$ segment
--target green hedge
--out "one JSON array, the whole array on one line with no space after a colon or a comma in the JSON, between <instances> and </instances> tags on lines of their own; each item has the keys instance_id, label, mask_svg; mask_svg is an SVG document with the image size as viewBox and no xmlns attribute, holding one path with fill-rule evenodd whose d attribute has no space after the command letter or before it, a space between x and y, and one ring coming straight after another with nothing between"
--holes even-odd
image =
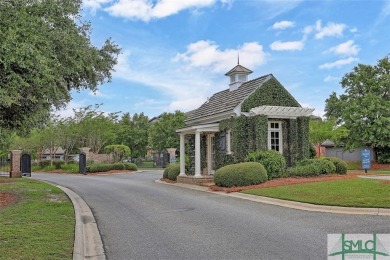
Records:
<instances>
[{"instance_id":1,"label":"green hedge","mask_svg":"<svg viewBox=\"0 0 390 260\"><path fill-rule=\"evenodd\" d=\"M267 172L262 164L255 162L246 162L242 163L228 165L221 168L216 171L214 177L214 181L217 186L224 187L243 186L254 185L262 183L268 180Z\"/></svg>"},{"instance_id":2,"label":"green hedge","mask_svg":"<svg viewBox=\"0 0 390 260\"><path fill-rule=\"evenodd\" d=\"M53 166L55 166L55 169L61 169L61 166L65 164L65 161L61 160L53 160Z\"/></svg>"},{"instance_id":3,"label":"green hedge","mask_svg":"<svg viewBox=\"0 0 390 260\"><path fill-rule=\"evenodd\" d=\"M334 157L327 157L322 159L332 162L335 166L336 168L335 172L339 174L346 174L347 172L348 166L346 162L341 159Z\"/></svg>"},{"instance_id":4,"label":"green hedge","mask_svg":"<svg viewBox=\"0 0 390 260\"><path fill-rule=\"evenodd\" d=\"M311 176L317 176L321 174L326 174L333 173L337 170L336 169L335 165L331 162L326 160L318 159L305 159L303 160L298 162L296 166L291 168L287 169L286 174L288 176L304 176L302 177Z\"/></svg>"},{"instance_id":5,"label":"green hedge","mask_svg":"<svg viewBox=\"0 0 390 260\"><path fill-rule=\"evenodd\" d=\"M43 168L51 165L51 161L49 160L41 160L38 164L40 168Z\"/></svg>"},{"instance_id":6,"label":"green hedge","mask_svg":"<svg viewBox=\"0 0 390 260\"><path fill-rule=\"evenodd\" d=\"M180 173L180 165L178 164L171 164L168 171L168 179L174 181L178 180L177 179L177 177Z\"/></svg>"},{"instance_id":7,"label":"green hedge","mask_svg":"<svg viewBox=\"0 0 390 260\"><path fill-rule=\"evenodd\" d=\"M137 166L135 164L131 163L117 163L111 164L95 163L88 166L87 167L87 172L93 173L96 172L104 172L112 170L137 170Z\"/></svg>"},{"instance_id":8,"label":"green hedge","mask_svg":"<svg viewBox=\"0 0 390 260\"><path fill-rule=\"evenodd\" d=\"M286 163L284 156L280 154L280 153L276 151L271 150L269 151L258 151L247 154L246 161L258 162L263 165L267 173L269 179L277 178L281 176L284 171L285 171Z\"/></svg>"},{"instance_id":9,"label":"green hedge","mask_svg":"<svg viewBox=\"0 0 390 260\"><path fill-rule=\"evenodd\" d=\"M172 165L173 164L168 164L165 168L163 172L163 177L164 179L168 179L168 173L170 169L170 168Z\"/></svg>"}]
</instances>

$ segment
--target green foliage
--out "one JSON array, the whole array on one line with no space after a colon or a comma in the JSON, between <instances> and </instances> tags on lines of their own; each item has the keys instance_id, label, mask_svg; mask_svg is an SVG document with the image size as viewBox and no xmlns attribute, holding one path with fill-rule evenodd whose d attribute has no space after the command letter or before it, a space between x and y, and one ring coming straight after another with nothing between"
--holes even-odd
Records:
<instances>
[{"instance_id":1,"label":"green foliage","mask_svg":"<svg viewBox=\"0 0 390 260\"><path fill-rule=\"evenodd\" d=\"M326 174L333 173L337 170L336 169L335 165L331 162L326 160L318 159L305 159L298 162L295 167L288 168L286 172L287 177L288 176L300 176L304 177L311 176L317 176L321 174Z\"/></svg>"},{"instance_id":2,"label":"green foliage","mask_svg":"<svg viewBox=\"0 0 390 260\"><path fill-rule=\"evenodd\" d=\"M254 162L258 162L263 165L267 173L269 179L277 178L281 176L281 175L284 171L286 166L286 162L284 157L279 152L270 150L272 151L259 151L253 152L248 154L245 160L248 161Z\"/></svg>"},{"instance_id":3,"label":"green foliage","mask_svg":"<svg viewBox=\"0 0 390 260\"><path fill-rule=\"evenodd\" d=\"M309 151L310 144L309 137L309 117L298 117L297 120L297 133L298 137L297 144L298 148L297 157L298 160L304 159L309 157L310 152Z\"/></svg>"},{"instance_id":4,"label":"green foliage","mask_svg":"<svg viewBox=\"0 0 390 260\"><path fill-rule=\"evenodd\" d=\"M117 62L116 58L121 50L110 39L105 41L104 45L100 48L93 46L90 39L91 29L90 23L82 20L80 15L82 0L47 1L38 1L12 0L14 1L0 1L0 44L2 51L0 51L0 90L0 128L15 129L26 131L46 121L53 106L59 108L71 100L71 90L89 89L93 91L97 91L97 86L110 80L112 68Z\"/></svg>"},{"instance_id":5,"label":"green foliage","mask_svg":"<svg viewBox=\"0 0 390 260\"><path fill-rule=\"evenodd\" d=\"M171 166L172 168L172 164L168 164L165 168L163 172L163 177L164 179L168 179L168 173L170 169Z\"/></svg>"},{"instance_id":6,"label":"green foliage","mask_svg":"<svg viewBox=\"0 0 390 260\"><path fill-rule=\"evenodd\" d=\"M378 147L377 158L377 162L383 164L390 163L390 147L380 147L379 149Z\"/></svg>"},{"instance_id":7,"label":"green foliage","mask_svg":"<svg viewBox=\"0 0 390 260\"><path fill-rule=\"evenodd\" d=\"M109 145L105 147L104 150L107 153L111 153L115 162L119 162L126 158L130 156L131 152L129 147L125 145Z\"/></svg>"},{"instance_id":8,"label":"green foliage","mask_svg":"<svg viewBox=\"0 0 390 260\"><path fill-rule=\"evenodd\" d=\"M327 120L313 119L315 120L310 120L309 125L309 129L310 127L309 133L310 143L313 144L319 145L323 142L329 140L333 141L336 144L340 143L343 140L348 136L348 132L346 128L343 126L337 126L334 120Z\"/></svg>"},{"instance_id":9,"label":"green foliage","mask_svg":"<svg viewBox=\"0 0 390 260\"><path fill-rule=\"evenodd\" d=\"M221 168L216 171L214 177L214 181L217 186L225 187L242 186L254 185L259 184L268 180L267 172L261 164L256 162L244 162L246 163L233 164L225 166Z\"/></svg>"},{"instance_id":10,"label":"green foliage","mask_svg":"<svg viewBox=\"0 0 390 260\"><path fill-rule=\"evenodd\" d=\"M180 141L179 136L176 132L176 130L185 126L184 122L186 118L185 114L179 111L174 112L176 113L163 113L158 121L151 125L149 131L149 143L154 150L162 151L168 148L178 148L180 145Z\"/></svg>"},{"instance_id":11,"label":"green foliage","mask_svg":"<svg viewBox=\"0 0 390 260\"><path fill-rule=\"evenodd\" d=\"M74 173L78 173L80 172L79 169L79 165L77 164L71 163L69 164L70 163L62 165L61 164L61 169L68 172Z\"/></svg>"},{"instance_id":12,"label":"green foliage","mask_svg":"<svg viewBox=\"0 0 390 260\"><path fill-rule=\"evenodd\" d=\"M233 144L232 144L235 160L238 162L243 162L248 152L248 122L248 118L244 116L240 116L236 118L235 117L235 122L233 126L233 134L234 132L233 140Z\"/></svg>"},{"instance_id":13,"label":"green foliage","mask_svg":"<svg viewBox=\"0 0 390 260\"><path fill-rule=\"evenodd\" d=\"M117 133L116 142L121 144L126 145L132 149L132 158L140 158L145 156L147 152L148 141L149 135L149 129L150 125L148 116L146 116L142 113L138 114L136 113L131 117L129 113L124 113L117 126Z\"/></svg>"},{"instance_id":14,"label":"green foliage","mask_svg":"<svg viewBox=\"0 0 390 260\"><path fill-rule=\"evenodd\" d=\"M125 170L130 170L137 171L138 169L137 165L133 163L124 163Z\"/></svg>"},{"instance_id":15,"label":"green foliage","mask_svg":"<svg viewBox=\"0 0 390 260\"><path fill-rule=\"evenodd\" d=\"M276 106L281 106L300 107L299 103L295 99L272 75L272 78L267 81L243 102L241 108L243 112L249 112L250 109L255 107L267 105Z\"/></svg>"},{"instance_id":16,"label":"green foliage","mask_svg":"<svg viewBox=\"0 0 390 260\"><path fill-rule=\"evenodd\" d=\"M180 173L180 165L176 163L174 164L170 164L170 166L168 172L168 176L167 176L169 180L176 181L177 177Z\"/></svg>"},{"instance_id":17,"label":"green foliage","mask_svg":"<svg viewBox=\"0 0 390 260\"><path fill-rule=\"evenodd\" d=\"M45 166L50 166L51 165L51 161L49 160L41 160L39 163L39 167L42 168L47 167Z\"/></svg>"},{"instance_id":18,"label":"green foliage","mask_svg":"<svg viewBox=\"0 0 390 260\"><path fill-rule=\"evenodd\" d=\"M311 145L309 145L309 158L312 159L316 157L317 153L315 148Z\"/></svg>"},{"instance_id":19,"label":"green foliage","mask_svg":"<svg viewBox=\"0 0 390 260\"><path fill-rule=\"evenodd\" d=\"M390 83L389 79L390 75L390 63L389 56L387 56L377 62L375 66L359 64L355 66L352 72L345 74L342 79L341 84L345 92L338 97L334 91L326 101L325 112L326 117L334 120L338 123L342 123L349 132L348 136L345 141L345 145L348 149L365 146L368 142L373 147L386 147L390 142L390 129L388 126L390 123Z\"/></svg>"},{"instance_id":20,"label":"green foliage","mask_svg":"<svg viewBox=\"0 0 390 260\"><path fill-rule=\"evenodd\" d=\"M54 160L53 163L53 167L54 165L55 169L61 169L62 167L63 164L64 166L65 162L66 161L60 160Z\"/></svg>"},{"instance_id":21,"label":"green foliage","mask_svg":"<svg viewBox=\"0 0 390 260\"><path fill-rule=\"evenodd\" d=\"M125 165L123 163L117 162L118 163L114 163L109 166L111 166L111 170L125 170Z\"/></svg>"},{"instance_id":22,"label":"green foliage","mask_svg":"<svg viewBox=\"0 0 390 260\"><path fill-rule=\"evenodd\" d=\"M331 162L335 165L336 169L335 172L339 174L346 174L347 172L348 167L346 162L341 159L334 157L327 157L322 159L327 160Z\"/></svg>"}]
</instances>

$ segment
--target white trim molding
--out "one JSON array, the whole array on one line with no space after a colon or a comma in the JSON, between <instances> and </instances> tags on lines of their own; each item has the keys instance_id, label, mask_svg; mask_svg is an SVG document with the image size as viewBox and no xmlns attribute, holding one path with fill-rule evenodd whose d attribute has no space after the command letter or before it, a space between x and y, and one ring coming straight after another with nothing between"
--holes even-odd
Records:
<instances>
[{"instance_id":1,"label":"white trim molding","mask_svg":"<svg viewBox=\"0 0 390 260\"><path fill-rule=\"evenodd\" d=\"M250 116L261 115L265 115L269 118L291 119L294 119L298 117L305 116L310 116L314 110L315 109L309 108L296 107L274 106L260 106L258 107L252 108L249 112Z\"/></svg>"}]
</instances>

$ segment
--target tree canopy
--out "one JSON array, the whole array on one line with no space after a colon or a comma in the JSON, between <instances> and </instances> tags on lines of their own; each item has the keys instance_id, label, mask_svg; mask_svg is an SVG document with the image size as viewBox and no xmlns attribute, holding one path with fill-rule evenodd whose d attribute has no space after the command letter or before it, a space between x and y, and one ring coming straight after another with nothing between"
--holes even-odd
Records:
<instances>
[{"instance_id":1,"label":"tree canopy","mask_svg":"<svg viewBox=\"0 0 390 260\"><path fill-rule=\"evenodd\" d=\"M179 111L174 112L176 113L163 113L158 121L153 124L150 128L149 135L149 142L151 146L154 150L162 151L168 148L179 148L180 142L179 136L176 132L176 130L185 126L184 122L186 118L185 114Z\"/></svg>"},{"instance_id":2,"label":"tree canopy","mask_svg":"<svg viewBox=\"0 0 390 260\"><path fill-rule=\"evenodd\" d=\"M40 123L46 121L53 107L59 108L66 104L71 99L70 90L88 89L95 91L98 85L110 80L112 68L116 63L120 49L108 38L101 48L94 47L90 40L91 27L89 23L82 20L80 14L81 0L14 0L0 2L0 128L9 129L28 130Z\"/></svg>"},{"instance_id":3,"label":"tree canopy","mask_svg":"<svg viewBox=\"0 0 390 260\"><path fill-rule=\"evenodd\" d=\"M360 64L355 67L352 72L346 74L342 79L341 84L345 92L339 96L333 92L330 97L326 100L325 115L328 119L333 119L347 128L349 132L348 138L345 141L346 148L356 148L369 144L373 147L386 147L390 146L390 63L389 56L386 56L373 66Z\"/></svg>"}]
</instances>

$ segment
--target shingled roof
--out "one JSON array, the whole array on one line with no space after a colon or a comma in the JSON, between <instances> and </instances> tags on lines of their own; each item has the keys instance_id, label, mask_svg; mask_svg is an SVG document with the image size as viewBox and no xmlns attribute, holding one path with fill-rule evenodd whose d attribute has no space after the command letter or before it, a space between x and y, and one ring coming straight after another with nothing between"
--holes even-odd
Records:
<instances>
[{"instance_id":1,"label":"shingled roof","mask_svg":"<svg viewBox=\"0 0 390 260\"><path fill-rule=\"evenodd\" d=\"M188 113L186 122L209 116L231 111L236 107L265 82L272 77L272 74L269 74L246 82L241 85L237 90L231 91L228 89L222 91L214 94L212 97L197 109L190 111L192 113Z\"/></svg>"},{"instance_id":2,"label":"shingled roof","mask_svg":"<svg viewBox=\"0 0 390 260\"><path fill-rule=\"evenodd\" d=\"M251 74L252 72L252 71L248 69L243 66L238 64L238 65L235 66L235 67L225 74L225 76L227 76L233 73L242 73Z\"/></svg>"}]
</instances>

